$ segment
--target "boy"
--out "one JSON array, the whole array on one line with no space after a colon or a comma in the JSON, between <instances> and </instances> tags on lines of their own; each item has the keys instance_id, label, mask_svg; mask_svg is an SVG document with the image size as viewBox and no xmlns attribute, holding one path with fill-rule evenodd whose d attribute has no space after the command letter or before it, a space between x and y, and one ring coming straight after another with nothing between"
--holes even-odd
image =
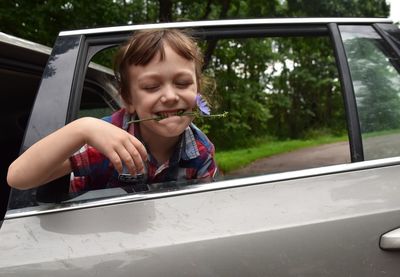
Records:
<instances>
[{"instance_id":1,"label":"boy","mask_svg":"<svg viewBox=\"0 0 400 277\"><path fill-rule=\"evenodd\" d=\"M37 142L10 165L7 180L10 186L20 189L26 189L36 187L73 172L75 177L71 182L70 191L78 191L119 186L118 175L126 170L132 175L145 174L148 183L190 179L201 179L212 180L217 170L214 158L214 146L200 130L191 123L193 117L181 114L190 113L195 108L197 95L201 88L201 75L202 57L196 43L182 31L168 29L164 30L146 30L136 32L125 46L120 49L117 55L115 69L120 91L125 107L105 120L87 117L76 120ZM134 119L136 123L129 124ZM154 118L158 120L147 120Z\"/></svg>"}]
</instances>

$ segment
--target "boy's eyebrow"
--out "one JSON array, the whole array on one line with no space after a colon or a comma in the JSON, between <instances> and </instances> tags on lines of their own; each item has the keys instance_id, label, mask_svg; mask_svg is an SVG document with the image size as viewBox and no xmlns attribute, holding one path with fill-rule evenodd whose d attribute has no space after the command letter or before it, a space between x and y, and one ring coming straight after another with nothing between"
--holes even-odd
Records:
<instances>
[{"instance_id":1,"label":"boy's eyebrow","mask_svg":"<svg viewBox=\"0 0 400 277\"><path fill-rule=\"evenodd\" d=\"M143 80L150 79L159 79L163 75L156 72L148 72L150 73L145 73L140 76L137 80L139 82ZM195 73L189 70L182 69L182 70L174 75L174 77L188 76L193 77L194 77Z\"/></svg>"},{"instance_id":2,"label":"boy's eyebrow","mask_svg":"<svg viewBox=\"0 0 400 277\"><path fill-rule=\"evenodd\" d=\"M196 75L194 74L196 73L188 70L182 70L182 71L177 73L176 76L181 76L183 75L192 76Z\"/></svg>"},{"instance_id":3,"label":"boy's eyebrow","mask_svg":"<svg viewBox=\"0 0 400 277\"><path fill-rule=\"evenodd\" d=\"M160 74L156 73L145 73L147 74L143 74L136 80L140 82L141 81L149 79L158 79L160 78Z\"/></svg>"}]
</instances>

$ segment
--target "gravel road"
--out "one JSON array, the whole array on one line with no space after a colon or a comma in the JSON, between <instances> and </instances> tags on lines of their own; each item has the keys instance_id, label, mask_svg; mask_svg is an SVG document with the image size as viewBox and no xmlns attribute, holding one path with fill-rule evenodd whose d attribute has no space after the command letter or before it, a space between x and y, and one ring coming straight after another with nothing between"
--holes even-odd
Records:
<instances>
[{"instance_id":1,"label":"gravel road","mask_svg":"<svg viewBox=\"0 0 400 277\"><path fill-rule=\"evenodd\" d=\"M328 144L315 147L306 148L258 160L245 167L226 174L227 177L248 176L268 173L272 173L295 170L338 164L346 163L350 163L350 151L348 142L340 142L338 143Z\"/></svg>"}]
</instances>

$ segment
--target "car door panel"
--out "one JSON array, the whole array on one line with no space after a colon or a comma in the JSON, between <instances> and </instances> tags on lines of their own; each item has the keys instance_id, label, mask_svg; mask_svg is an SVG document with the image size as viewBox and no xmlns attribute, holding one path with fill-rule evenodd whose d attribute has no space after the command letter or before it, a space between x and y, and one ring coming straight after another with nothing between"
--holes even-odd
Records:
<instances>
[{"instance_id":1,"label":"car door panel","mask_svg":"<svg viewBox=\"0 0 400 277\"><path fill-rule=\"evenodd\" d=\"M256 275L336 276L340 275L373 276L388 274L393 276L397 272L399 253L382 251L379 247L380 235L399 226L400 223L399 165L380 168L234 188L133 202L129 203L11 219L6 221L2 228L1 244L4 250L0 255L0 276L7 276L48 276L78 276L108 276L112 274L116 276L152 276L156 275L181 276L226 275L233 276Z\"/></svg>"}]
</instances>

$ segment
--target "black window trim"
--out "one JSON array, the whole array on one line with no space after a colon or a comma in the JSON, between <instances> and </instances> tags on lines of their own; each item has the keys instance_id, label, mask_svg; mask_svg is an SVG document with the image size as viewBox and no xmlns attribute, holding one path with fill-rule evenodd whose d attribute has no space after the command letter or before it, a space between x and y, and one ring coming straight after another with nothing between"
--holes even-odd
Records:
<instances>
[{"instance_id":1,"label":"black window trim","mask_svg":"<svg viewBox=\"0 0 400 277\"><path fill-rule=\"evenodd\" d=\"M390 57L392 64L396 69L399 73L400 71L400 45L396 45L396 43L391 39L389 34L382 28L382 24L373 24L372 26L377 33L382 37L383 41L387 44L389 48L392 52L391 54L394 54L395 57ZM400 29L398 29L399 34L400 33Z\"/></svg>"},{"instance_id":2,"label":"black window trim","mask_svg":"<svg viewBox=\"0 0 400 277\"><path fill-rule=\"evenodd\" d=\"M354 90L347 58L338 25L335 23L328 24L336 58L337 65L338 67L344 102L345 108L348 127L348 131L351 159L352 162L357 162L364 161L364 157L362 140L361 131L355 96Z\"/></svg>"},{"instance_id":3,"label":"black window trim","mask_svg":"<svg viewBox=\"0 0 400 277\"><path fill-rule=\"evenodd\" d=\"M390 37L390 36L382 27L385 25L382 23L376 23L372 25L373 27L377 32L392 49L396 55L397 59L400 59L400 46L397 46ZM389 24L384 24L387 25L393 26L395 25ZM396 29L398 30L396 31L400 33L400 29Z\"/></svg>"}]
</instances>

